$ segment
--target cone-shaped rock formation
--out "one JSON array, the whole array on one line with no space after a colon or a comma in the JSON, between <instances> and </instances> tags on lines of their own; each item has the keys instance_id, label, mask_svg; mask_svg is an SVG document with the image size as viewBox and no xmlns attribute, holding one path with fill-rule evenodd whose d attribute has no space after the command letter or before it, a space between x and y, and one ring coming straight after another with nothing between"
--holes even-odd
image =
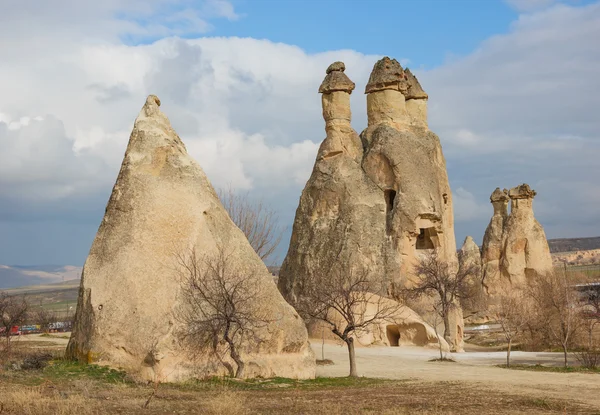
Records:
<instances>
[{"instance_id":1,"label":"cone-shaped rock formation","mask_svg":"<svg viewBox=\"0 0 600 415\"><path fill-rule=\"evenodd\" d=\"M267 270L242 233L232 222L200 166L188 155L184 145L159 107L161 101L150 95L136 120L118 177L101 224L84 267L75 322L67 353L68 357L122 368L144 379L177 380L220 373L222 368L211 353L192 357L176 335L179 323L173 312L181 306L180 283L176 257L194 248L202 255L216 254L218 245L233 253L230 258L235 264L255 277L263 297L261 308L269 317L261 332L264 340L258 348L249 349L242 345L241 352L246 362L246 376L278 376L298 378L315 377L314 357L307 341L307 332L303 322L293 308L284 301Z\"/></svg>"}]
</instances>

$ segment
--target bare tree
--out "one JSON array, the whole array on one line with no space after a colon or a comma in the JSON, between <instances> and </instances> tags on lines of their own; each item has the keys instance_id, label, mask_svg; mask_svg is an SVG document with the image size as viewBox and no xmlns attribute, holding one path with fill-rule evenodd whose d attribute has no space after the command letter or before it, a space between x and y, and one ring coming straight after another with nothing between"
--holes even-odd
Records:
<instances>
[{"instance_id":1,"label":"bare tree","mask_svg":"<svg viewBox=\"0 0 600 415\"><path fill-rule=\"evenodd\" d=\"M579 327L581 320L581 311L576 292L567 279L566 273L557 271L544 275L539 275L531 280L528 288L528 292L544 323L544 327L550 340L560 345L563 350L564 356L564 366L568 367L568 349Z\"/></svg>"},{"instance_id":2,"label":"bare tree","mask_svg":"<svg viewBox=\"0 0 600 415\"><path fill-rule=\"evenodd\" d=\"M220 247L214 256L199 257L194 248L186 255L178 255L178 261L182 279L182 292L184 306L175 313L184 327L181 333L182 337L193 350L198 351L209 349L227 370L230 376L240 378L244 376L245 364L240 352L242 344L249 348L256 346L262 341L259 332L269 321L265 312L261 309L262 297L255 274L242 269L234 260L232 253ZM236 365L236 370L226 359L227 353Z\"/></svg>"},{"instance_id":3,"label":"bare tree","mask_svg":"<svg viewBox=\"0 0 600 415\"><path fill-rule=\"evenodd\" d=\"M401 305L395 301L380 296L374 293L382 291L372 281L367 270L345 272L337 270L330 270L330 272L311 279L304 284L302 293L298 300L297 308L300 314L307 320L319 320L328 325L333 333L347 345L350 364L350 377L358 377L357 371L354 344L355 337L366 331L371 326L392 320L401 309Z\"/></svg>"},{"instance_id":4,"label":"bare tree","mask_svg":"<svg viewBox=\"0 0 600 415\"><path fill-rule=\"evenodd\" d=\"M440 356L439 360L443 362L446 358L444 357L442 343L438 331L438 326L440 322L441 317L440 315L439 304L434 304L432 308L432 312L427 315L429 316L422 316L427 323L430 324L434 331L437 339L438 339L438 343Z\"/></svg>"},{"instance_id":5,"label":"bare tree","mask_svg":"<svg viewBox=\"0 0 600 415\"><path fill-rule=\"evenodd\" d=\"M278 218L277 213L266 206L261 200L255 201L251 200L248 193L237 193L230 187L226 190L219 189L218 196L233 222L241 229L257 254L265 262L271 257L281 240L283 231L278 225Z\"/></svg>"},{"instance_id":6,"label":"bare tree","mask_svg":"<svg viewBox=\"0 0 600 415\"><path fill-rule=\"evenodd\" d=\"M41 329L44 333L48 333L51 324L57 321L57 318L55 313L42 307L34 312L33 318L36 324L39 324L41 327Z\"/></svg>"},{"instance_id":7,"label":"bare tree","mask_svg":"<svg viewBox=\"0 0 600 415\"><path fill-rule=\"evenodd\" d=\"M528 299L516 292L511 295L503 295L499 297L497 304L494 309L496 320L500 325L507 344L507 353L506 360L507 367L510 367L510 356L513 340L527 328L529 321L529 313L527 307L527 303Z\"/></svg>"},{"instance_id":8,"label":"bare tree","mask_svg":"<svg viewBox=\"0 0 600 415\"><path fill-rule=\"evenodd\" d=\"M580 299L582 303L581 316L581 322L580 326L582 330L579 346L580 350L574 354L582 366L590 369L594 369L600 366L600 343L595 336L596 326L600 326L600 284L591 284L583 278L579 279L581 284L576 287L581 290L580 295Z\"/></svg>"},{"instance_id":9,"label":"bare tree","mask_svg":"<svg viewBox=\"0 0 600 415\"><path fill-rule=\"evenodd\" d=\"M404 295L410 298L435 295L435 309L439 312L444 324L444 338L450 345L450 314L452 310L461 301L473 295L470 282L480 271L478 267L468 261L461 261L459 251L459 264L457 268L440 257L437 250L431 250L424 254L414 268L414 274L416 278L416 284L411 288L404 289Z\"/></svg>"},{"instance_id":10,"label":"bare tree","mask_svg":"<svg viewBox=\"0 0 600 415\"><path fill-rule=\"evenodd\" d=\"M2 330L5 337L5 351L10 352L11 331L12 327L22 324L25 320L29 309L29 305L25 299L25 297L19 298L15 296L11 296L4 292L0 292L0 327Z\"/></svg>"}]
</instances>

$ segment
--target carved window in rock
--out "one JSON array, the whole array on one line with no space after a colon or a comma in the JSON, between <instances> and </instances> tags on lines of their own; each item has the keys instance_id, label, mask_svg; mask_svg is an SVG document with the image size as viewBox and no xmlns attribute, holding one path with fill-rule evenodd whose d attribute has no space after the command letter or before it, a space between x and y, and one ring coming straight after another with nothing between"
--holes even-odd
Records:
<instances>
[{"instance_id":1,"label":"carved window in rock","mask_svg":"<svg viewBox=\"0 0 600 415\"><path fill-rule=\"evenodd\" d=\"M384 191L384 196L386 204L386 231L388 235L391 233L392 221L394 205L396 197L396 191L392 189L388 189Z\"/></svg>"},{"instance_id":2,"label":"carved window in rock","mask_svg":"<svg viewBox=\"0 0 600 415\"><path fill-rule=\"evenodd\" d=\"M416 249L423 250L431 249L435 249L435 245L433 239L438 236L436 230L432 227L428 228L420 228L420 232L417 238L416 245Z\"/></svg>"}]
</instances>

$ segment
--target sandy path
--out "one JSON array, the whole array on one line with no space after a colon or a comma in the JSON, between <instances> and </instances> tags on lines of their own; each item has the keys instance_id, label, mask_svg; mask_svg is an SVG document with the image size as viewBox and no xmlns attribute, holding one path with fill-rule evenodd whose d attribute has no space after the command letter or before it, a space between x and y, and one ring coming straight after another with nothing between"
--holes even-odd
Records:
<instances>
[{"instance_id":1,"label":"sandy path","mask_svg":"<svg viewBox=\"0 0 600 415\"><path fill-rule=\"evenodd\" d=\"M477 352L453 354L458 363L427 362L440 354L436 350L414 347L371 347L356 349L358 371L360 376L394 379L411 379L429 382L449 381L463 383L470 386L538 398L551 398L578 401L600 410L600 375L575 373L554 373L503 369L492 366L504 363L505 352ZM325 358L333 360L335 364L328 366L318 366L317 376L348 376L348 357L346 348L333 344L325 344ZM526 363L539 362L545 364L560 364L562 357L561 353L514 352L512 363ZM314 342L313 346L316 356L321 357L321 342Z\"/></svg>"}]
</instances>

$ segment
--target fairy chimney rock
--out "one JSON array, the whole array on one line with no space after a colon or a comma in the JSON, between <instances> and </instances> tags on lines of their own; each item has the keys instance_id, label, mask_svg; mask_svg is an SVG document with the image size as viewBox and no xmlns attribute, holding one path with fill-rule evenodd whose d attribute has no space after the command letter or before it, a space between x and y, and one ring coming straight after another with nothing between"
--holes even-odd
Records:
<instances>
[{"instance_id":1,"label":"fairy chimney rock","mask_svg":"<svg viewBox=\"0 0 600 415\"><path fill-rule=\"evenodd\" d=\"M216 254L221 247L231 253L231 266L253 275L264 298L259 307L269 316L267 325L259 330L264 341L259 349L243 344L240 349L247 364L247 376L310 378L315 376L314 356L307 341L307 331L300 317L279 293L268 271L242 232L231 220L201 167L189 156L183 143L160 108L160 99L150 94L135 122L119 173L99 228L85 263L82 275L75 321L67 349L67 357L123 369L135 377L147 380L178 381L193 377L223 374L224 370L212 350L190 350L184 347L178 333L182 324L175 312L185 306L180 295L181 274L177 271L180 257L192 248L205 255Z\"/></svg>"},{"instance_id":2,"label":"fairy chimney rock","mask_svg":"<svg viewBox=\"0 0 600 415\"><path fill-rule=\"evenodd\" d=\"M422 88L418 80L407 67L405 74L407 77L408 89L405 95L407 111L414 121L427 125L427 107L428 95Z\"/></svg>"},{"instance_id":3,"label":"fairy chimney rock","mask_svg":"<svg viewBox=\"0 0 600 415\"><path fill-rule=\"evenodd\" d=\"M408 121L408 113L406 107L405 98L404 94L408 91L409 87L408 78L400 64L397 60L386 57L376 62L370 76L369 81L366 86L365 91L367 95L367 113L369 126L385 122L402 124Z\"/></svg>"},{"instance_id":4,"label":"fairy chimney rock","mask_svg":"<svg viewBox=\"0 0 600 415\"><path fill-rule=\"evenodd\" d=\"M433 132L414 122L405 105L405 94L413 101L426 102L426 95L414 77L405 73L398 61L386 57L375 63L366 88L367 100L368 126L359 137L350 125L349 98L352 84L345 77L342 64L335 63L329 67L321 89L327 136L321 145L312 173L302 193L295 218L289 249L280 272L279 286L286 298L293 302L301 289L302 281L323 273L329 264L335 263L343 272L367 268L391 297L398 295L403 288L414 284L414 266L425 251L437 248L444 260L456 265L456 243L454 237L452 199L440 140ZM462 319L458 311L451 341L453 349L462 350Z\"/></svg>"},{"instance_id":5,"label":"fairy chimney rock","mask_svg":"<svg viewBox=\"0 0 600 415\"><path fill-rule=\"evenodd\" d=\"M501 263L501 269L504 280L509 280L513 287L524 287L526 281L539 275L543 275L552 271L552 261L545 233L540 223L535 219L532 205L536 192L526 184L522 184L509 190L508 194L511 201L511 212L505 223L503 239L503 248Z\"/></svg>"},{"instance_id":6,"label":"fairy chimney rock","mask_svg":"<svg viewBox=\"0 0 600 415\"><path fill-rule=\"evenodd\" d=\"M522 184L509 190L496 188L489 199L495 211L485 232L482 250L483 274L483 283L486 288L489 298L492 303L497 296L525 286L527 280L552 271L552 262L549 249L544 230L540 223L535 219L532 205L536 192L527 184ZM510 215L507 211L509 199L511 203Z\"/></svg>"},{"instance_id":7,"label":"fairy chimney rock","mask_svg":"<svg viewBox=\"0 0 600 415\"><path fill-rule=\"evenodd\" d=\"M500 190L498 186L491 195L490 198L490 202L492 203L494 211L494 215L498 214L504 217L508 216L508 205L509 197L507 189Z\"/></svg>"},{"instance_id":8,"label":"fairy chimney rock","mask_svg":"<svg viewBox=\"0 0 600 415\"><path fill-rule=\"evenodd\" d=\"M500 262L503 246L503 240L505 223L508 216L508 200L509 202L508 190L497 187L492 193L490 197L490 201L493 207L493 215L485 231L482 247L482 279L484 287L489 295L495 295L500 285Z\"/></svg>"},{"instance_id":9,"label":"fairy chimney rock","mask_svg":"<svg viewBox=\"0 0 600 415\"><path fill-rule=\"evenodd\" d=\"M351 120L350 95L354 89L355 85L344 72L346 67L343 62L335 62L327 68L325 77L318 90L322 95L323 116L326 122L326 129L334 127L336 125L340 124L349 126Z\"/></svg>"}]
</instances>

